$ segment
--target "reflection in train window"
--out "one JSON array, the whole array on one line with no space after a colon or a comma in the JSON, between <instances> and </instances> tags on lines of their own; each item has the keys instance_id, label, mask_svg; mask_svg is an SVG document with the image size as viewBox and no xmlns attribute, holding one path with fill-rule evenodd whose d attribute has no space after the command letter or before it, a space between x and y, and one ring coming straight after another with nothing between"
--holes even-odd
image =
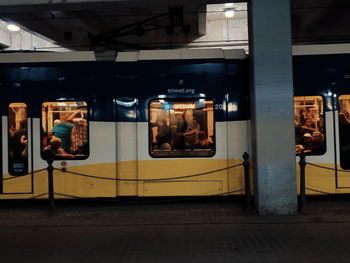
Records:
<instances>
[{"instance_id":1,"label":"reflection in train window","mask_svg":"<svg viewBox=\"0 0 350 263\"><path fill-rule=\"evenodd\" d=\"M350 169L350 95L343 95L339 96L339 111L338 115L339 127L339 134L340 154L340 162L341 168L346 169Z\"/></svg>"},{"instance_id":2,"label":"reflection in train window","mask_svg":"<svg viewBox=\"0 0 350 263\"><path fill-rule=\"evenodd\" d=\"M28 132L27 107L25 103L10 103L8 110L8 152L9 156L8 161L9 174L15 176L24 175L28 173Z\"/></svg>"},{"instance_id":3,"label":"reflection in train window","mask_svg":"<svg viewBox=\"0 0 350 263\"><path fill-rule=\"evenodd\" d=\"M326 152L325 131L325 124L324 109L323 98L320 96L299 96L294 98L294 123L295 129L296 149L296 153L299 154L303 150L306 155L322 155Z\"/></svg>"},{"instance_id":4,"label":"reflection in train window","mask_svg":"<svg viewBox=\"0 0 350 263\"><path fill-rule=\"evenodd\" d=\"M215 152L214 119L213 101L203 99L189 100L168 100L160 99L151 101L149 107L149 115L150 155L153 157L204 157L213 156Z\"/></svg>"},{"instance_id":5,"label":"reflection in train window","mask_svg":"<svg viewBox=\"0 0 350 263\"><path fill-rule=\"evenodd\" d=\"M88 106L86 102L82 101L61 101L59 102L46 102L42 104L42 111L41 128L42 126L41 136L42 158L45 159L77 159L79 160L88 158L89 152L88 115Z\"/></svg>"}]
</instances>

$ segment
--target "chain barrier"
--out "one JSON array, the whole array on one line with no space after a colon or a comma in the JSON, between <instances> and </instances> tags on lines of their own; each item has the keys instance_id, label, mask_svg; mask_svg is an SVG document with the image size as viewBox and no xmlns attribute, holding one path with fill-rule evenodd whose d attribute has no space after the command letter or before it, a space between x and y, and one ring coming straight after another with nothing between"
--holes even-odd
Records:
<instances>
[{"instance_id":1,"label":"chain barrier","mask_svg":"<svg viewBox=\"0 0 350 263\"><path fill-rule=\"evenodd\" d=\"M80 176L98 179L110 180L117 181L132 181L136 182L141 181L145 182L146 181L162 181L171 180L182 179L201 176L204 175L218 172L231 169L243 165L242 163L231 166L228 166L228 167L210 171L197 174L190 175L177 177L161 178L145 179L139 180L141 179L134 179L118 178L114 178L102 177L91 175L75 172L65 170L63 172L72 174ZM37 173L43 171L47 170L47 168L44 168L37 170L27 174L19 176L15 176L6 178L3 178L3 181L16 179L29 175ZM62 171L61 169L55 168L55 170Z\"/></svg>"},{"instance_id":2,"label":"chain barrier","mask_svg":"<svg viewBox=\"0 0 350 263\"><path fill-rule=\"evenodd\" d=\"M306 188L307 190L319 193L326 195L333 195L334 193L327 192L315 189L311 188Z\"/></svg>"},{"instance_id":3,"label":"chain barrier","mask_svg":"<svg viewBox=\"0 0 350 263\"><path fill-rule=\"evenodd\" d=\"M44 194L40 194L26 199L24 200L29 200L38 198L49 194L47 193L42 193Z\"/></svg>"},{"instance_id":4,"label":"chain barrier","mask_svg":"<svg viewBox=\"0 0 350 263\"><path fill-rule=\"evenodd\" d=\"M41 195L34 196L24 200L34 199L45 195L49 195L49 216L54 214L55 212L54 195L57 195L65 197L80 199L88 198L91 199L90 197L83 197L77 196L58 193L55 193L53 187L53 170L61 171L67 173L84 177L99 179L104 180L118 181L145 182L165 181L170 182L173 180L177 180L202 176L232 169L236 167L243 166L244 168L245 186L246 204L246 208L249 212L251 209L250 193L249 180L249 167L250 163L248 159L249 159L249 155L245 152L243 155L244 162L234 165L223 168L200 173L182 176L162 178L140 179L114 178L103 177L76 172L55 168L52 166L53 160L48 158L48 167L27 174L32 174L37 173L41 171L48 170L48 188L49 192ZM203 198L217 196L227 195L242 191L245 189L240 189L232 191L218 194L211 195L207 195L199 198ZM14 177L5 178L2 180L9 180L18 178L23 176ZM185 199L188 200L188 198Z\"/></svg>"},{"instance_id":5,"label":"chain barrier","mask_svg":"<svg viewBox=\"0 0 350 263\"><path fill-rule=\"evenodd\" d=\"M190 178L196 177L208 174L216 173L222 171L231 169L239 166L243 166L242 162L238 164L219 169L201 173L190 175L175 177L162 178L144 179L136 179L118 178L114 178L102 177L75 172L70 171L66 170L62 172L67 173L84 177L99 179L117 181L122 181L141 182L160 181L165 181L181 179ZM62 171L61 169L55 168L55 170Z\"/></svg>"},{"instance_id":6,"label":"chain barrier","mask_svg":"<svg viewBox=\"0 0 350 263\"><path fill-rule=\"evenodd\" d=\"M305 169L307 165L330 171L350 172L349 170L337 169L307 162L306 161L306 156L304 152L305 151L301 151L299 155L300 159L299 161L300 171L300 190L298 204L299 211L302 213L306 213L306 190L307 190L321 194L326 195L332 195L335 193L332 193L312 188L308 187L306 187L306 176Z\"/></svg>"},{"instance_id":7,"label":"chain barrier","mask_svg":"<svg viewBox=\"0 0 350 263\"><path fill-rule=\"evenodd\" d=\"M44 168L42 169L41 169L28 173L24 175L18 176L14 176L6 178L3 178L3 181L16 179L19 178L29 175L34 174L45 170L48 168Z\"/></svg>"},{"instance_id":8,"label":"chain barrier","mask_svg":"<svg viewBox=\"0 0 350 263\"><path fill-rule=\"evenodd\" d=\"M338 169L333 168L320 165L308 162L306 162L306 164L312 166L322 169L332 171L349 172L350 172L350 170ZM315 192L326 195L334 195L334 193L324 191L312 188L306 188L307 190Z\"/></svg>"}]
</instances>

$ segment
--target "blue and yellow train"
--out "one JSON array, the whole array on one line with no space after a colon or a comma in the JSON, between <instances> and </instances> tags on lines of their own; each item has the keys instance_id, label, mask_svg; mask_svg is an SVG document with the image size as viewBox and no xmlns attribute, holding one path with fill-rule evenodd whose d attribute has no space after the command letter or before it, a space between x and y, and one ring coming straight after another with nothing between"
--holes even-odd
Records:
<instances>
[{"instance_id":1,"label":"blue and yellow train","mask_svg":"<svg viewBox=\"0 0 350 263\"><path fill-rule=\"evenodd\" d=\"M179 50L145 51L119 53L115 62L96 61L92 52L46 53L0 54L1 121L1 162L0 199L30 198L47 192L47 158L55 158L54 184L57 197L71 196L80 197L155 196L189 196L224 195L244 193L243 169L239 165L242 161L242 154L249 151L249 61L243 50ZM343 51L336 55L334 45L331 51L318 51L314 54L304 50L295 50L294 64L296 150L303 149L308 155L307 178L308 188L333 193L350 193L350 174L343 170L350 168L348 157L346 131L350 108L350 55Z\"/></svg>"}]
</instances>

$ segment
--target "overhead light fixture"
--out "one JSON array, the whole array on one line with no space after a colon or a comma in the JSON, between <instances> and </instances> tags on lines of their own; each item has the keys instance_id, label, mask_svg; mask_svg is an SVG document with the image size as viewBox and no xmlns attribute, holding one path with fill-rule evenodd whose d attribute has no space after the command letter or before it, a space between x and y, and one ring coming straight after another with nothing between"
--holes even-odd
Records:
<instances>
[{"instance_id":1,"label":"overhead light fixture","mask_svg":"<svg viewBox=\"0 0 350 263\"><path fill-rule=\"evenodd\" d=\"M225 3L225 7L224 9L225 13L224 13L226 18L230 18L234 17L235 13L234 7L234 3Z\"/></svg>"},{"instance_id":2,"label":"overhead light fixture","mask_svg":"<svg viewBox=\"0 0 350 263\"><path fill-rule=\"evenodd\" d=\"M12 24L8 24L7 27L7 29L13 32L16 32L20 30L20 27L16 25Z\"/></svg>"},{"instance_id":3,"label":"overhead light fixture","mask_svg":"<svg viewBox=\"0 0 350 263\"><path fill-rule=\"evenodd\" d=\"M235 11L233 10L226 10L225 12L225 16L226 18L230 18L234 17L235 13Z\"/></svg>"}]
</instances>

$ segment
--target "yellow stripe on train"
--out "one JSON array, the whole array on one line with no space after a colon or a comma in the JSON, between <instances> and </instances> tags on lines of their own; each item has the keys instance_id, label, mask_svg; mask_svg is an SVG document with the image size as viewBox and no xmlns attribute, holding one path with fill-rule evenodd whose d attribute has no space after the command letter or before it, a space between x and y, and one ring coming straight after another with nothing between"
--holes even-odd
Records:
<instances>
[{"instance_id":1,"label":"yellow stripe on train","mask_svg":"<svg viewBox=\"0 0 350 263\"><path fill-rule=\"evenodd\" d=\"M232 192L239 193L245 192L236 190L244 189L243 166L227 169L227 167L242 163L242 160L198 159L158 159L156 160L130 161L115 163L93 164L67 167L66 172L56 169L54 172L54 187L55 193L71 196L80 197L104 197L127 196L193 196L224 195ZM4 181L4 193L9 193L4 195L0 195L0 199L12 199L27 198L48 192L47 181L47 172L46 170L34 174L34 193L30 194L31 188L31 175L16 178ZM141 180L172 178L173 177L190 176L186 178L157 181L143 181ZM83 176L84 174L93 176L109 178L107 179L101 179ZM220 170L220 171L198 176L191 176L203 173ZM60 169L58 160L54 165ZM119 179L137 180L135 181L124 181ZM64 196L57 195L56 198L64 198ZM70 174L70 172L78 173L82 175ZM3 178L11 178L8 174ZM43 196L40 198L47 198L47 196Z\"/></svg>"}]
</instances>

